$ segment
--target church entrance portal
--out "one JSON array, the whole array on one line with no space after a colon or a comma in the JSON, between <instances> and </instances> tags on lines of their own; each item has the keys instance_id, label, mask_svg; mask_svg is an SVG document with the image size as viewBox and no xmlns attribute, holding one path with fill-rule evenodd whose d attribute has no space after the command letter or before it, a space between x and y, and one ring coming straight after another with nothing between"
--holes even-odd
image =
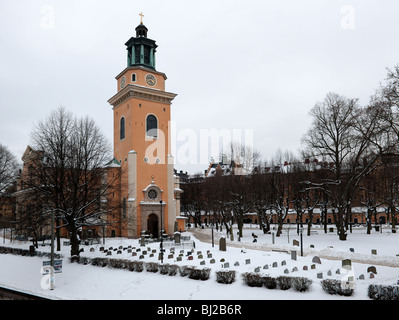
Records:
<instances>
[{"instance_id":1,"label":"church entrance portal","mask_svg":"<svg viewBox=\"0 0 399 320\"><path fill-rule=\"evenodd\" d=\"M147 220L147 229L148 233L154 237L154 238L158 238L159 233L158 222L158 217L156 214L152 213L153 214L150 214Z\"/></svg>"}]
</instances>

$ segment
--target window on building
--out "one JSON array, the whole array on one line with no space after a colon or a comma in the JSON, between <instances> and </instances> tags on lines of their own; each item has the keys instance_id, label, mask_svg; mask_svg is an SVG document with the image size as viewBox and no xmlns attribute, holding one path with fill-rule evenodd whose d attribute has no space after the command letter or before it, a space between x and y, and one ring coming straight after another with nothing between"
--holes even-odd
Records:
<instances>
[{"instance_id":1,"label":"window on building","mask_svg":"<svg viewBox=\"0 0 399 320\"><path fill-rule=\"evenodd\" d=\"M136 75L134 72L132 75L132 82L136 82Z\"/></svg>"},{"instance_id":2,"label":"window on building","mask_svg":"<svg viewBox=\"0 0 399 320\"><path fill-rule=\"evenodd\" d=\"M157 131L158 127L157 118L153 115L148 115L146 121L146 135L150 137L157 138Z\"/></svg>"},{"instance_id":3,"label":"window on building","mask_svg":"<svg viewBox=\"0 0 399 320\"><path fill-rule=\"evenodd\" d=\"M125 119L123 116L120 121L120 140L125 139Z\"/></svg>"}]
</instances>

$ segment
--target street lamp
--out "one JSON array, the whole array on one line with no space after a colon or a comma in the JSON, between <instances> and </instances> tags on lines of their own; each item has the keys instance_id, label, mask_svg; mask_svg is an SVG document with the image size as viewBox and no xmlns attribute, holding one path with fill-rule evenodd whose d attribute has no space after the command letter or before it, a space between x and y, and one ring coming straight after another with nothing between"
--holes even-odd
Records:
<instances>
[{"instance_id":1,"label":"street lamp","mask_svg":"<svg viewBox=\"0 0 399 320\"><path fill-rule=\"evenodd\" d=\"M163 202L164 201L160 200L161 212L161 242L160 246L161 256L161 262L163 265L163 250L164 252L163 247L163 227L162 210L162 206Z\"/></svg>"},{"instance_id":2,"label":"street lamp","mask_svg":"<svg viewBox=\"0 0 399 320\"><path fill-rule=\"evenodd\" d=\"M301 256L303 256L303 228L301 225L299 229L300 233L300 237L301 251Z\"/></svg>"}]
</instances>

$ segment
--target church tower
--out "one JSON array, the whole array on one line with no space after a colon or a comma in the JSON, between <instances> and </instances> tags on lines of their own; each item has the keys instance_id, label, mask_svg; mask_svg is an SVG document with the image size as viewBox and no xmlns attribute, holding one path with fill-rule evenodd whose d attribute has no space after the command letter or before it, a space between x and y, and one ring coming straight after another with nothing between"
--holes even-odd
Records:
<instances>
[{"instance_id":1,"label":"church tower","mask_svg":"<svg viewBox=\"0 0 399 320\"><path fill-rule=\"evenodd\" d=\"M167 78L165 74L156 70L155 57L157 46L154 40L147 38L148 29L142 22L143 15L141 14L141 23L135 28L136 36L131 38L126 42L127 52L127 67L116 76L117 84L117 93L107 101L113 106L114 132L114 158L120 164L122 172L121 183L121 235L128 237L138 237L143 231L157 238L162 230L170 234L175 231L175 225L179 210L176 205L174 180L173 159L170 153L171 148L170 135L171 105L176 94L165 91L165 82Z\"/></svg>"}]
</instances>

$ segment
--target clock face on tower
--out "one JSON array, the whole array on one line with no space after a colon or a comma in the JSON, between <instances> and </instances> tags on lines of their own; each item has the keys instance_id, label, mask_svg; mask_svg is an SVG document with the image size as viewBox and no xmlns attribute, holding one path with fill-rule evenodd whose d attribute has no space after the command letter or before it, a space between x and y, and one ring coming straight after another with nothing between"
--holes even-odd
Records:
<instances>
[{"instance_id":1,"label":"clock face on tower","mask_svg":"<svg viewBox=\"0 0 399 320\"><path fill-rule=\"evenodd\" d=\"M147 74L145 80L146 78L146 81L147 85L151 86L155 86L156 84L156 80L155 76L151 74Z\"/></svg>"}]
</instances>

